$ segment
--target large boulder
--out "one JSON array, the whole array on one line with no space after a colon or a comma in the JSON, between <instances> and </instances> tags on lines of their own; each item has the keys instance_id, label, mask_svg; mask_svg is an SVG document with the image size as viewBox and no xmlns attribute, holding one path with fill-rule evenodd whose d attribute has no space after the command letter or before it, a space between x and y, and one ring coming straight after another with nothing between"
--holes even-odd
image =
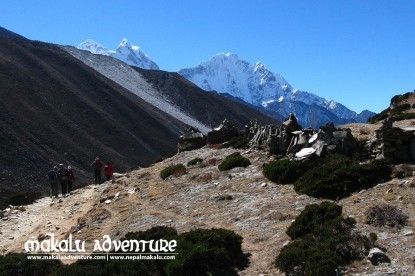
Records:
<instances>
[{"instance_id":1,"label":"large boulder","mask_svg":"<svg viewBox=\"0 0 415 276\"><path fill-rule=\"evenodd\" d=\"M369 253L368 256L369 261L374 265L378 265L380 263L389 263L391 262L389 258L386 254L385 252L378 248L372 248Z\"/></svg>"},{"instance_id":2,"label":"large boulder","mask_svg":"<svg viewBox=\"0 0 415 276\"><path fill-rule=\"evenodd\" d=\"M190 127L182 136L180 136L178 144L178 150L179 152L188 151L201 148L206 145L207 141L206 137L202 132L195 128Z\"/></svg>"},{"instance_id":3,"label":"large boulder","mask_svg":"<svg viewBox=\"0 0 415 276\"><path fill-rule=\"evenodd\" d=\"M223 143L229 141L232 137L239 136L239 132L235 125L226 119L225 119L220 126L216 128L212 131L207 133L207 143L210 144L218 144Z\"/></svg>"}]
</instances>

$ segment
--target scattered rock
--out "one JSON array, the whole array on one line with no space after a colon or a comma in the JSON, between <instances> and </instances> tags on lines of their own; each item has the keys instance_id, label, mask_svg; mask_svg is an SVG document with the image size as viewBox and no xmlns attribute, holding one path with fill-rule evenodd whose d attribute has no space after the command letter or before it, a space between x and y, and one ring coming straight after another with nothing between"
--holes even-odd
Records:
<instances>
[{"instance_id":1,"label":"scattered rock","mask_svg":"<svg viewBox=\"0 0 415 276\"><path fill-rule=\"evenodd\" d=\"M49 237L48 236L48 235L43 233L42 233L38 235L37 239L39 242L44 240Z\"/></svg>"},{"instance_id":2,"label":"scattered rock","mask_svg":"<svg viewBox=\"0 0 415 276\"><path fill-rule=\"evenodd\" d=\"M108 199L107 201L106 199L104 203L106 204L110 204L112 201Z\"/></svg>"},{"instance_id":3,"label":"scattered rock","mask_svg":"<svg viewBox=\"0 0 415 276\"><path fill-rule=\"evenodd\" d=\"M374 265L378 265L380 263L390 263L390 260L388 256L383 251L378 248L372 248L369 253L368 258L370 262Z\"/></svg>"},{"instance_id":4,"label":"scattered rock","mask_svg":"<svg viewBox=\"0 0 415 276\"><path fill-rule=\"evenodd\" d=\"M228 200L232 200L233 198L233 196L228 194L224 195L220 195L216 197L216 200L221 201Z\"/></svg>"},{"instance_id":5,"label":"scattered rock","mask_svg":"<svg viewBox=\"0 0 415 276\"><path fill-rule=\"evenodd\" d=\"M414 232L411 230L407 230L403 232L404 237L405 236L408 236L413 235Z\"/></svg>"}]
</instances>

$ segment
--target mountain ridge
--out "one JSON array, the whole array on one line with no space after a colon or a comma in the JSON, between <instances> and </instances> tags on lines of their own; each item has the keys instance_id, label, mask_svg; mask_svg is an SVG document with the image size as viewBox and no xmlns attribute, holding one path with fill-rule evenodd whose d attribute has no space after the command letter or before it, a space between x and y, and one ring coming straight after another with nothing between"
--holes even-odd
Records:
<instances>
[{"instance_id":1,"label":"mountain ridge","mask_svg":"<svg viewBox=\"0 0 415 276\"><path fill-rule=\"evenodd\" d=\"M332 100L330 101L315 94L295 89L279 74L269 71L264 63L260 62L252 64L239 58L238 55L230 53L221 53L214 56L207 61L202 62L193 67L179 70L178 73L182 75L203 89L219 91L240 98L249 103L258 106L262 105L264 108L273 110L286 117L290 112L294 112L298 118L300 123L305 126L317 127L326 123L328 119L332 120L336 124L367 121L368 118L374 114L367 111L358 114L343 105ZM315 120L311 120L312 112L317 108L311 108L312 103L317 106L318 113ZM304 110L304 104L308 106Z\"/></svg>"},{"instance_id":2,"label":"mountain ridge","mask_svg":"<svg viewBox=\"0 0 415 276\"><path fill-rule=\"evenodd\" d=\"M107 48L96 42L91 39L87 39L85 42L81 43L77 46L78 49L88 51L94 54L99 54L114 57L130 65L139 67L145 69L159 69L158 65L147 55L142 51L140 47L132 45L128 40L124 38L120 43L116 50L110 50Z\"/></svg>"}]
</instances>

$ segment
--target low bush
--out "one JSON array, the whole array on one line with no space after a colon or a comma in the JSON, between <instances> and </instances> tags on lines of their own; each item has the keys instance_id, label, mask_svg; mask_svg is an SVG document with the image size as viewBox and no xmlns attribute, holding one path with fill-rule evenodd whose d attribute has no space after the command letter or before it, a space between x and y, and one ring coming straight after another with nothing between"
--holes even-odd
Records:
<instances>
[{"instance_id":1,"label":"low bush","mask_svg":"<svg viewBox=\"0 0 415 276\"><path fill-rule=\"evenodd\" d=\"M411 108L411 105L408 103L407 103L400 105L396 106L392 111L391 109L391 112L393 115L402 113L402 112L407 110Z\"/></svg>"},{"instance_id":2,"label":"low bush","mask_svg":"<svg viewBox=\"0 0 415 276\"><path fill-rule=\"evenodd\" d=\"M220 171L226 171L236 167L246 167L250 165L251 165L251 163L249 159L242 156L241 156L240 152L236 152L226 157L221 163L218 167Z\"/></svg>"},{"instance_id":3,"label":"low bush","mask_svg":"<svg viewBox=\"0 0 415 276\"><path fill-rule=\"evenodd\" d=\"M395 206L387 204L380 204L382 205L377 205L370 208L365 212L366 218L366 223L372 225L380 227L386 226L398 228L405 226L408 219L408 216Z\"/></svg>"},{"instance_id":4,"label":"low bush","mask_svg":"<svg viewBox=\"0 0 415 276\"><path fill-rule=\"evenodd\" d=\"M393 116L394 121L407 120L411 119L415 119L415 113L403 113L399 114Z\"/></svg>"},{"instance_id":5,"label":"low bush","mask_svg":"<svg viewBox=\"0 0 415 276\"><path fill-rule=\"evenodd\" d=\"M191 160L187 163L187 166L192 166L202 162L204 160L200 158L195 158Z\"/></svg>"},{"instance_id":6,"label":"low bush","mask_svg":"<svg viewBox=\"0 0 415 276\"><path fill-rule=\"evenodd\" d=\"M245 268L248 262L246 255L243 252L241 247L242 241L242 237L229 230L221 229L197 229L180 235L178 239L178 245L176 259L168 263L166 267L166 271L168 275L236 275L235 268L241 269Z\"/></svg>"},{"instance_id":7,"label":"low bush","mask_svg":"<svg viewBox=\"0 0 415 276\"><path fill-rule=\"evenodd\" d=\"M249 140L247 139L243 136L235 136L231 138L230 141L224 143L219 147L220 149L224 148L228 148L231 147L235 149L245 149L249 147Z\"/></svg>"},{"instance_id":8,"label":"low bush","mask_svg":"<svg viewBox=\"0 0 415 276\"><path fill-rule=\"evenodd\" d=\"M345 156L336 154L332 154L323 159L319 159L310 164L311 169L305 172L294 184L296 192L317 198L334 199L346 197L355 192L372 187L379 183L390 179L391 170L384 160L375 160L370 163L361 165L357 162Z\"/></svg>"},{"instance_id":9,"label":"low bush","mask_svg":"<svg viewBox=\"0 0 415 276\"><path fill-rule=\"evenodd\" d=\"M11 253L4 256L0 255L0 275L29 275L38 276L49 275L53 270L62 265L61 261L57 260L29 260L26 253Z\"/></svg>"},{"instance_id":10,"label":"low bush","mask_svg":"<svg viewBox=\"0 0 415 276\"><path fill-rule=\"evenodd\" d=\"M342 207L330 202L322 202L320 205L314 204L307 206L303 212L299 215L287 230L287 234L294 240L291 243L283 247L280 253L275 260L274 265L288 275L334 275L336 268L352 263L353 261L363 259L373 245L372 239L358 234L354 230L355 220L348 217L346 218L342 217Z\"/></svg>"},{"instance_id":11,"label":"low bush","mask_svg":"<svg viewBox=\"0 0 415 276\"><path fill-rule=\"evenodd\" d=\"M244 269L248 263L247 255L242 252L242 237L232 231L223 229L198 229L178 235L177 231L173 228L161 226L144 231L127 233L121 240L143 240L147 241L163 239L177 241L175 260L116 260L112 259L92 260L80 260L69 265L64 265L58 260L27 260L27 254L23 253L0 256L0 275L31 275L35 276L54 275L162 275L236 275L236 269ZM113 251L108 254L118 253Z\"/></svg>"},{"instance_id":12,"label":"low bush","mask_svg":"<svg viewBox=\"0 0 415 276\"><path fill-rule=\"evenodd\" d=\"M182 164L175 164L167 167L162 170L161 169L160 176L163 180L164 179L172 175L177 176L175 177L180 176L186 173L186 167Z\"/></svg>"},{"instance_id":13,"label":"low bush","mask_svg":"<svg viewBox=\"0 0 415 276\"><path fill-rule=\"evenodd\" d=\"M9 205L17 206L24 205L32 204L32 203L41 198L47 196L46 193L38 192L21 192L16 194L15 194L10 197L1 204L0 207L3 208Z\"/></svg>"},{"instance_id":14,"label":"low bush","mask_svg":"<svg viewBox=\"0 0 415 276\"><path fill-rule=\"evenodd\" d=\"M303 174L305 170L305 166L302 164L294 161L286 160L277 160L263 165L263 174L266 178L275 183L282 184L292 183L296 180Z\"/></svg>"},{"instance_id":15,"label":"low bush","mask_svg":"<svg viewBox=\"0 0 415 276\"><path fill-rule=\"evenodd\" d=\"M382 112L373 116L368 119L368 122L373 124L374 123L375 123L384 119L388 118L389 116L388 111L389 113L389 108L382 111Z\"/></svg>"}]
</instances>

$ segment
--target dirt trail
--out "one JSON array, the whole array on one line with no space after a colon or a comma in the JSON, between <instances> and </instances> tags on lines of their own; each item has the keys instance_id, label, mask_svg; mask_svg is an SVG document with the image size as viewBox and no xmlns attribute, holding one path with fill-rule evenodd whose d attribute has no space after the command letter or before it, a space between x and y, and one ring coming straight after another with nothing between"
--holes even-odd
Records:
<instances>
[{"instance_id":1,"label":"dirt trail","mask_svg":"<svg viewBox=\"0 0 415 276\"><path fill-rule=\"evenodd\" d=\"M89 186L72 192L68 197L56 198L52 199L48 197L40 199L35 203L30 205L24 206L25 211L12 211L7 220L0 222L0 249L2 253L13 252L24 252L24 244L28 239L35 240L42 234L53 233L55 238L62 239L72 226L76 225L78 218L84 215L87 211L91 209L95 201L94 199L103 187Z\"/></svg>"}]
</instances>

